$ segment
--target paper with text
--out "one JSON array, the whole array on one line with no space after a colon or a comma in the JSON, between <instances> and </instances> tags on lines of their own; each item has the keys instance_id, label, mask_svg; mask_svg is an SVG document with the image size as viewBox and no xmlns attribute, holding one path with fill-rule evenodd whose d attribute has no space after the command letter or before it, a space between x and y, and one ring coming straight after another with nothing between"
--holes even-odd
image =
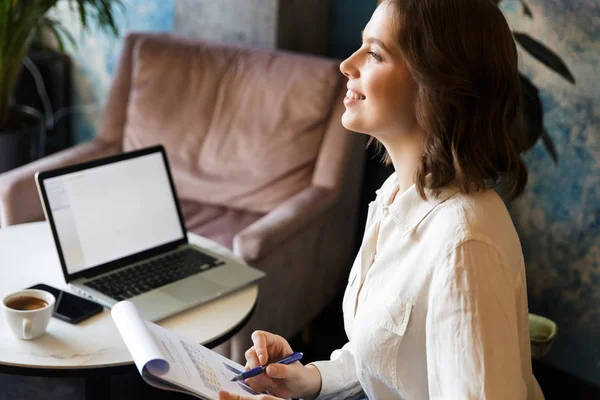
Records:
<instances>
[{"instance_id":1,"label":"paper with text","mask_svg":"<svg viewBox=\"0 0 600 400\"><path fill-rule=\"evenodd\" d=\"M180 335L141 318L133 303L126 301L121 301L114 306L111 313L115 323L141 375L149 384L164 389L184 392L205 399L214 400L218 399L218 391L222 389L237 394L247 395L257 393L242 382L231 382L231 379L243 370L242 366L199 344L195 343Z\"/></svg>"}]
</instances>

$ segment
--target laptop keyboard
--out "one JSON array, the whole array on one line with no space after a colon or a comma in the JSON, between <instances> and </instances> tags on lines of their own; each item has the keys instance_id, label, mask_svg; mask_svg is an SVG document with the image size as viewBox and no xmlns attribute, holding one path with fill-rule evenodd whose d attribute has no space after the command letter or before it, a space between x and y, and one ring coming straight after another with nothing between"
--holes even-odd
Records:
<instances>
[{"instance_id":1,"label":"laptop keyboard","mask_svg":"<svg viewBox=\"0 0 600 400\"><path fill-rule=\"evenodd\" d=\"M137 265L85 283L88 286L112 298L119 300L124 300L139 295L198 273L225 264L225 262L191 248L187 248L181 251Z\"/></svg>"}]
</instances>

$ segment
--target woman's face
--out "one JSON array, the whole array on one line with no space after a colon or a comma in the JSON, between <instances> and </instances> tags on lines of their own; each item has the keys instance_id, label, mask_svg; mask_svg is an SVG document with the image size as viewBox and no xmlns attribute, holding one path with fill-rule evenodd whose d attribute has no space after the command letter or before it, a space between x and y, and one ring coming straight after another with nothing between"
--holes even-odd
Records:
<instances>
[{"instance_id":1,"label":"woman's face","mask_svg":"<svg viewBox=\"0 0 600 400\"><path fill-rule=\"evenodd\" d=\"M371 135L384 142L401 134L407 134L413 131L416 125L415 111L416 85L403 59L395 38L392 9L384 2L376 10L363 32L363 45L340 65L340 70L348 79L348 91L344 100L346 110L342 117L342 124L350 130Z\"/></svg>"}]
</instances>

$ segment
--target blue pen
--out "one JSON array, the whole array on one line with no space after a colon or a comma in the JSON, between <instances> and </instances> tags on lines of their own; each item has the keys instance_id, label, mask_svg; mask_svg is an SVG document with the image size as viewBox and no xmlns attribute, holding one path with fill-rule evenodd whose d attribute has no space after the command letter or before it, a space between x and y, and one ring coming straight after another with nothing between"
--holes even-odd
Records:
<instances>
[{"instance_id":1,"label":"blue pen","mask_svg":"<svg viewBox=\"0 0 600 400\"><path fill-rule=\"evenodd\" d=\"M299 352L295 352L289 356L283 358L275 361L264 366L259 366L251 369L238 375L232 379L232 382L243 380L257 376L265 372L268 365L277 363L282 364L291 364L302 359L303 353Z\"/></svg>"}]
</instances>

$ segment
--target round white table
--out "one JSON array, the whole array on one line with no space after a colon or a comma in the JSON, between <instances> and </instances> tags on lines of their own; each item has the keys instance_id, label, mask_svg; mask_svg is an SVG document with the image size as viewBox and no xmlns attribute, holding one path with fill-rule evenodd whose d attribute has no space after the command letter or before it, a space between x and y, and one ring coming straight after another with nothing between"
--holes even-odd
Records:
<instances>
[{"instance_id":1,"label":"round white table","mask_svg":"<svg viewBox=\"0 0 600 400\"><path fill-rule=\"evenodd\" d=\"M109 309L74 326L52 317L45 335L32 341L17 340L9 331L4 318L0 318L0 373L41 376L82 376L86 378L86 397L107 398L107 379L113 374L132 371L133 361L111 318ZM65 282L49 225L45 222L31 223L0 228L0 297L41 282L72 293ZM213 347L225 341L242 328L250 317L255 307L258 295L258 286L252 286L205 304L201 305L158 322L161 326L179 333L208 347ZM236 258L228 249L208 239L189 233L190 242L214 251L227 258Z\"/></svg>"}]
</instances>

